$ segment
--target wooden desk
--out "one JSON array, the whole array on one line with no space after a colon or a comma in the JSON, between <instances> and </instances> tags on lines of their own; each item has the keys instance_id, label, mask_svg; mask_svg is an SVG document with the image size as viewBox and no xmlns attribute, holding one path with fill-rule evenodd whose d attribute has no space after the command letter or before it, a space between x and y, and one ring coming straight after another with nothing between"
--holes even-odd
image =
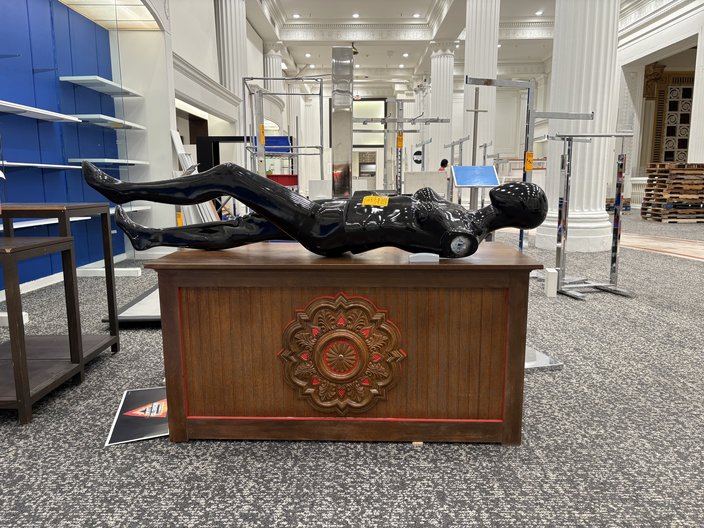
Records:
<instances>
[{"instance_id":1,"label":"wooden desk","mask_svg":"<svg viewBox=\"0 0 704 528\"><path fill-rule=\"evenodd\" d=\"M76 283L75 267L63 266L68 326L68 336L25 336L17 264L21 260L61 252L65 262L73 260L73 237L15 237L11 238L0 238L0 263L3 267L9 326L10 342L0 345L0 408L18 409L20 423L28 423L31 419L31 405L70 378L76 376L82 381L84 363Z\"/></svg>"},{"instance_id":2,"label":"wooden desk","mask_svg":"<svg viewBox=\"0 0 704 528\"><path fill-rule=\"evenodd\" d=\"M106 292L110 337L95 335L85 335L87 347L84 351L86 363L95 358L100 352L110 347L113 352L118 352L120 347L117 311L110 217L109 207L107 203L34 204L26 203L5 203L0 209L0 216L2 216L4 236L11 238L14 234L13 219L20 218L58 218L60 236L72 236L69 218L100 215L102 228L103 250L103 256L105 268ZM71 252L71 256L62 255L62 264L64 269L71 267L76 268L75 257Z\"/></svg>"},{"instance_id":3,"label":"wooden desk","mask_svg":"<svg viewBox=\"0 0 704 528\"><path fill-rule=\"evenodd\" d=\"M294 243L261 243L226 251L180 251L144 265L158 271L171 441L201 438L321 440L439 441L520 443L529 272L542 265L511 248L497 243L484 243L476 254L465 260L443 260L438 263L408 264L408 253L391 248L340 258L322 258Z\"/></svg>"}]
</instances>

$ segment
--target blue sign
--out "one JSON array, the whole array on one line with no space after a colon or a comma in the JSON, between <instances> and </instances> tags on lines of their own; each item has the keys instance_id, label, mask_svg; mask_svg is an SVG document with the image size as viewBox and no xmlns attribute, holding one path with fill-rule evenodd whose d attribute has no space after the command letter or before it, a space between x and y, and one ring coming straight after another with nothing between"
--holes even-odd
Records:
<instances>
[{"instance_id":1,"label":"blue sign","mask_svg":"<svg viewBox=\"0 0 704 528\"><path fill-rule=\"evenodd\" d=\"M494 187L499 185L499 181L494 165L488 165L486 166L451 166L455 186L459 188L464 187Z\"/></svg>"}]
</instances>

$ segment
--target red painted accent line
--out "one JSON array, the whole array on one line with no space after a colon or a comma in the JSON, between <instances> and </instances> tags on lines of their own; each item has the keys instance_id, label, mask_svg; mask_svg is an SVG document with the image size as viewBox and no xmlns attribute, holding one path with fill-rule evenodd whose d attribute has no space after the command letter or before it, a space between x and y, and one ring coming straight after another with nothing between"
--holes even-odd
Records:
<instances>
[{"instance_id":1,"label":"red painted accent line","mask_svg":"<svg viewBox=\"0 0 704 528\"><path fill-rule=\"evenodd\" d=\"M183 381L183 392L185 408L185 414L188 418L189 410L189 406L187 389L186 372L184 348L183 329L183 319L181 297L181 289L180 286L177 290L177 295L179 318L179 339L181 347L181 357Z\"/></svg>"},{"instance_id":2,"label":"red painted accent line","mask_svg":"<svg viewBox=\"0 0 704 528\"><path fill-rule=\"evenodd\" d=\"M358 421L381 422L421 422L444 423L500 423L504 420L492 419L443 419L421 418L387 418L337 417L280 417L276 416L266 417L244 416L240 417L220 416L188 416L187 419L192 420L202 419L213 420L261 420L284 421Z\"/></svg>"}]
</instances>

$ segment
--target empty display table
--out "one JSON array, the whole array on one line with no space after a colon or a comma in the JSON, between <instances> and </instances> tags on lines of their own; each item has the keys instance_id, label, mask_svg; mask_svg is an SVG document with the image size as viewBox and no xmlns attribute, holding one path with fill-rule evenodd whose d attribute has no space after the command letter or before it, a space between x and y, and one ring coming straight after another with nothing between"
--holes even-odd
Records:
<instances>
[{"instance_id":1,"label":"empty display table","mask_svg":"<svg viewBox=\"0 0 704 528\"><path fill-rule=\"evenodd\" d=\"M82 380L84 363L77 290L75 266L70 265L73 261L73 237L0 237L0 263L3 267L10 337L10 342L0 343L0 408L17 409L20 423L26 423L31 420L32 404L69 379L75 376ZM25 336L19 283L18 262L22 260L52 254L60 251L62 255L65 296L68 325L68 335L34 336Z\"/></svg>"},{"instance_id":2,"label":"empty display table","mask_svg":"<svg viewBox=\"0 0 704 528\"><path fill-rule=\"evenodd\" d=\"M6 238L14 235L13 219L20 218L55 218L59 221L59 236L71 236L70 219L77 217L87 217L100 215L101 219L103 254L105 268L106 294L110 335L106 336L98 335L84 336L85 347L84 352L84 358L87 363L95 358L100 352L110 347L114 353L119 351L119 336L112 246L110 216L108 203L71 203L51 204L7 203L2 205L0 214L3 220L3 228ZM75 256L72 256L73 264L69 264L75 266Z\"/></svg>"}]
</instances>

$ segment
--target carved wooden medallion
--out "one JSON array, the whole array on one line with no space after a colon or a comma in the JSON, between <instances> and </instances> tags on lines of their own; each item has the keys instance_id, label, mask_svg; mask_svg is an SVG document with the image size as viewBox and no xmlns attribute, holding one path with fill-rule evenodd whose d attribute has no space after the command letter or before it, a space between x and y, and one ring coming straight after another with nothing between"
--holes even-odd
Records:
<instances>
[{"instance_id":1,"label":"carved wooden medallion","mask_svg":"<svg viewBox=\"0 0 704 528\"><path fill-rule=\"evenodd\" d=\"M313 300L304 310L296 310L294 319L286 328L283 335L283 349L280 356L284 364L284 375L287 382L318 411L338 412L343 416L348 412L363 412L372 407L397 382L400 372L400 363L407 355L399 348L400 333L397 327L387 319L386 313L365 298L348 296L341 292L336 297L320 297Z\"/></svg>"}]
</instances>

